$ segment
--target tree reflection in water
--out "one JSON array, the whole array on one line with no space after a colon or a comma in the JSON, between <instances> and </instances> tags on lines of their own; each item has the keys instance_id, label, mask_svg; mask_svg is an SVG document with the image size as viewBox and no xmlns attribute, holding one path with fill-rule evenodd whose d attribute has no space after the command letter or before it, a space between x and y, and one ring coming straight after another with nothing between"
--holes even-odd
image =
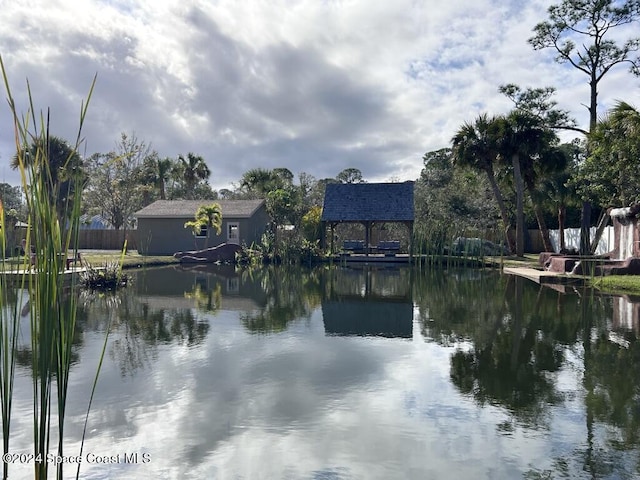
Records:
<instances>
[{"instance_id":1,"label":"tree reflection in water","mask_svg":"<svg viewBox=\"0 0 640 480\"><path fill-rule=\"evenodd\" d=\"M78 317L80 332L118 330L108 347L123 376L134 376L139 369L148 368L158 356L161 345L176 344L195 349L206 341L213 319L223 310L235 310L241 326L249 333L265 335L286 331L295 322L309 321L314 314L332 315L336 318L323 318L326 335L382 335L425 340L450 349L449 378L460 393L474 400L480 408L490 405L504 411L508 419L495 425L501 434L510 435L517 429L530 429L545 435L553 431L557 409L572 410L583 417L584 441L566 445L552 462L553 471L530 468L525 478L571 477L576 476L631 478L640 476L640 347L637 330L620 327L614 334L616 300L584 289L563 293L519 278L482 270L341 269L336 267L308 268L273 266L251 270L215 268L184 271L175 268L138 273L133 286L111 295L86 296L80 303ZM361 326L374 319L370 309L391 304L404 322L406 316L410 325L399 334L381 324L374 331ZM562 375L577 382L569 387L562 384ZM80 352L81 334L73 351ZM345 324L343 316L359 317Z\"/></svg>"},{"instance_id":2,"label":"tree reflection in water","mask_svg":"<svg viewBox=\"0 0 640 480\"><path fill-rule=\"evenodd\" d=\"M152 297L142 297L134 289L128 288L116 291L104 292L82 292L79 312L93 330L103 330L107 328L120 332L109 344L108 354L119 365L122 376L134 376L138 370L143 368L157 358L157 349L160 345L176 343L191 347L201 344L208 334L210 327L208 320L203 317L197 308L203 304L210 313L215 302L209 303L208 298L215 298L214 292L210 295L199 290L195 298L189 296L189 292L183 292L184 296L194 308L177 304L174 308L162 303L156 303Z\"/></svg>"},{"instance_id":3,"label":"tree reflection in water","mask_svg":"<svg viewBox=\"0 0 640 480\"><path fill-rule=\"evenodd\" d=\"M633 464L625 463L623 453L640 447L640 348L637 331L629 330L612 336L613 300L586 289L565 294L517 277L494 275L488 272L441 272L425 272L414 290L414 301L419 307L423 336L455 349L450 360L450 379L460 392L471 397L481 406L488 404L502 406L517 425L547 431L554 407L571 400L559 389L558 372L562 369L582 369L584 407L585 439L570 458L560 457L554 459L554 472L532 468L524 477L533 478L572 477L571 472L587 472L594 478L611 475L621 478L633 478L640 473L640 458ZM514 426L500 424L496 427L509 433Z\"/></svg>"},{"instance_id":4,"label":"tree reflection in water","mask_svg":"<svg viewBox=\"0 0 640 480\"><path fill-rule=\"evenodd\" d=\"M544 321L539 309L540 296L530 289L525 289L521 278L509 277L504 285L504 296L501 302L495 305L495 320L490 330L483 335L482 342L474 342L473 347L466 351L459 349L451 357L451 380L464 394L471 394L480 404L500 402L520 421L532 427L547 421L548 406L562 401L562 395L557 391L554 378L547 374L558 371L563 361L563 352L560 344L549 329L549 323Z\"/></svg>"},{"instance_id":5,"label":"tree reflection in water","mask_svg":"<svg viewBox=\"0 0 640 480\"><path fill-rule=\"evenodd\" d=\"M263 268L248 269L243 272L244 282L249 278L261 285L266 297L265 303L259 308L253 311L240 312L240 319L242 324L249 332L264 334L281 332L287 329L290 322L302 319L308 319L315 308L319 306L321 289L320 278L322 270L301 268L293 266L271 266Z\"/></svg>"}]
</instances>

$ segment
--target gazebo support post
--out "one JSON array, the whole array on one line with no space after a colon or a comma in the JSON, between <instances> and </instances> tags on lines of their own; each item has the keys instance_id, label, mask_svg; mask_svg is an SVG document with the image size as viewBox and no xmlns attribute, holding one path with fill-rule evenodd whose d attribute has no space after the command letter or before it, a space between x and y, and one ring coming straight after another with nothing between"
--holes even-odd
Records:
<instances>
[{"instance_id":1,"label":"gazebo support post","mask_svg":"<svg viewBox=\"0 0 640 480\"><path fill-rule=\"evenodd\" d=\"M373 222L363 222L363 224L365 228L365 251L367 255L367 257L370 253L370 243L372 226Z\"/></svg>"},{"instance_id":2,"label":"gazebo support post","mask_svg":"<svg viewBox=\"0 0 640 480\"><path fill-rule=\"evenodd\" d=\"M409 235L408 238L408 247L409 261L412 262L413 258L413 226L414 222L410 221L404 223L408 230Z\"/></svg>"}]
</instances>

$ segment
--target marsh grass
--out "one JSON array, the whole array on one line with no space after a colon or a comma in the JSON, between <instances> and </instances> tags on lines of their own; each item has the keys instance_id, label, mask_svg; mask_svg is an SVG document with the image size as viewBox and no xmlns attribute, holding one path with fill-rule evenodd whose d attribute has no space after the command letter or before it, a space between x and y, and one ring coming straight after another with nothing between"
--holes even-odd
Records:
<instances>
[{"instance_id":1,"label":"marsh grass","mask_svg":"<svg viewBox=\"0 0 640 480\"><path fill-rule=\"evenodd\" d=\"M18 341L20 313L17 306L23 303L24 279L23 275L21 288L16 288L15 282L8 282L6 275L0 275L0 399L2 413L3 454L9 453L9 448L12 402L12 393L14 388L15 370L17 356L13 353L17 351ZM0 247L4 253L6 245L4 208L0 201L0 228L2 232L0 236ZM8 478L8 463L3 463L3 478ZM3 271L5 269L5 259L3 254L1 262Z\"/></svg>"},{"instance_id":2,"label":"marsh grass","mask_svg":"<svg viewBox=\"0 0 640 480\"><path fill-rule=\"evenodd\" d=\"M427 227L416 229L413 234L412 243L416 262L422 267L433 267L444 268L467 267L478 268L487 265L489 259L482 250L466 249L456 252L452 249L454 239L458 237L473 237L478 236L477 232L465 232L446 224L436 223Z\"/></svg>"},{"instance_id":3,"label":"marsh grass","mask_svg":"<svg viewBox=\"0 0 640 480\"><path fill-rule=\"evenodd\" d=\"M0 64L9 105L13 118L16 148L15 159L25 193L28 212L28 225L25 250L36 252L33 266L28 255L24 259L19 280L20 290L28 292L28 309L31 355L31 369L33 410L33 456L34 478L39 480L48 478L50 464L45 460L50 453L60 456L64 455L64 431L73 343L76 326L77 298L73 290L79 280L76 274L71 274L71 286L65 278L63 253L77 248L82 186L84 181L82 172L68 167L71 156L61 170L52 172L49 154L49 118L43 114L36 115L28 81L28 113L22 117L18 115L9 84L5 67L0 56ZM3 450L10 453L11 412L20 315L18 311L21 301L9 301L15 289L15 281L9 286L7 269L3 268L0 274L0 298L2 361L1 365ZM74 147L76 153L81 143L81 132L95 81L95 77L86 100L81 106L78 133ZM56 478L63 479L63 463L55 466ZM8 465L4 463L3 478L9 477ZM6 243L3 227L0 242ZM51 199L64 199L56 203Z\"/></svg>"}]
</instances>

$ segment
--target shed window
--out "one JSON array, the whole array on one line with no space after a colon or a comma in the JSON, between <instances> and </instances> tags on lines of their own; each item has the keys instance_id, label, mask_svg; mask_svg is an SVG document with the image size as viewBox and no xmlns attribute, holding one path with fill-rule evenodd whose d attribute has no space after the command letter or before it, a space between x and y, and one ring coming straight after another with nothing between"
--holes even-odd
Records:
<instances>
[{"instance_id":1,"label":"shed window","mask_svg":"<svg viewBox=\"0 0 640 480\"><path fill-rule=\"evenodd\" d=\"M195 237L198 238L207 238L208 236L208 226L205 224L201 225L200 226L200 230L196 233L194 233Z\"/></svg>"}]
</instances>

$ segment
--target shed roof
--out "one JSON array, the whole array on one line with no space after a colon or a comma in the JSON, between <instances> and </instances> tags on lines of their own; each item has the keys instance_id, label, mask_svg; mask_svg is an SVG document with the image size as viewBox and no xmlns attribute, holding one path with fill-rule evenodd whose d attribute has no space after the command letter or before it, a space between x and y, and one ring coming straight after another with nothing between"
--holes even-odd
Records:
<instances>
[{"instance_id":1,"label":"shed roof","mask_svg":"<svg viewBox=\"0 0 640 480\"><path fill-rule=\"evenodd\" d=\"M414 220L414 182L388 183L326 184L322 221L337 222L382 221L394 222Z\"/></svg>"},{"instance_id":2,"label":"shed roof","mask_svg":"<svg viewBox=\"0 0 640 480\"><path fill-rule=\"evenodd\" d=\"M223 218L249 218L263 205L265 201L261 199L259 200L159 200L147 206L135 213L136 218L189 218L193 217L197 209L201 206L213 203L218 203L221 207Z\"/></svg>"}]
</instances>

